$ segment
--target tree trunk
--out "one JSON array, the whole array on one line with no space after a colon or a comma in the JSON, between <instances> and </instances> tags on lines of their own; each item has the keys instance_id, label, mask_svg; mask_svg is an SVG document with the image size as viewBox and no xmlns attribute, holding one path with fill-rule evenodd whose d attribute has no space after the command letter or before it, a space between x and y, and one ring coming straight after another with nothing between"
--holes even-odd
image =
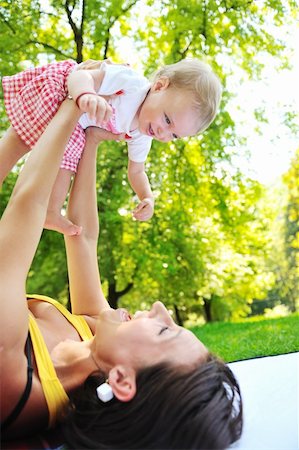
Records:
<instances>
[{"instance_id":1,"label":"tree trunk","mask_svg":"<svg viewBox=\"0 0 299 450\"><path fill-rule=\"evenodd\" d=\"M118 308L118 302L120 298L132 289L133 285L133 283L132 282L127 285L123 290L119 291L116 290L116 284L115 282L111 282L109 283L108 294L108 301L111 307L115 309Z\"/></svg>"},{"instance_id":2,"label":"tree trunk","mask_svg":"<svg viewBox=\"0 0 299 450\"><path fill-rule=\"evenodd\" d=\"M183 326L183 320L182 320L180 312L176 304L174 304L175 317L176 321L179 326Z\"/></svg>"},{"instance_id":3,"label":"tree trunk","mask_svg":"<svg viewBox=\"0 0 299 450\"><path fill-rule=\"evenodd\" d=\"M111 307L115 309L117 308L118 302L118 296L116 290L116 284L114 283L109 283L108 294L108 301Z\"/></svg>"},{"instance_id":4,"label":"tree trunk","mask_svg":"<svg viewBox=\"0 0 299 450\"><path fill-rule=\"evenodd\" d=\"M204 297L204 310L206 322L212 322L211 304L211 300L209 299L205 299Z\"/></svg>"}]
</instances>

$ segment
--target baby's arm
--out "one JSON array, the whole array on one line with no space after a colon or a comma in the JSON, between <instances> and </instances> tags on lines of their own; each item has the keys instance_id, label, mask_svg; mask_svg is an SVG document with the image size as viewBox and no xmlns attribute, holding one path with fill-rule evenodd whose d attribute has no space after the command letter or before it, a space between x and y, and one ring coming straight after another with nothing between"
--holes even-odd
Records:
<instances>
[{"instance_id":1,"label":"baby's arm","mask_svg":"<svg viewBox=\"0 0 299 450\"><path fill-rule=\"evenodd\" d=\"M88 113L90 119L96 122L99 127L103 123L108 121L112 113L112 109L103 96L98 95L97 92L100 87L104 77L104 71L100 69L90 70L82 70L78 69L70 73L67 80L68 91L82 112Z\"/></svg>"},{"instance_id":2,"label":"baby's arm","mask_svg":"<svg viewBox=\"0 0 299 450\"><path fill-rule=\"evenodd\" d=\"M129 160L128 169L128 177L130 184L132 188L139 198L140 202L133 212L134 218L141 221L145 221L150 219L153 215L154 211L154 198L146 172L145 173L144 163L140 163Z\"/></svg>"}]
</instances>

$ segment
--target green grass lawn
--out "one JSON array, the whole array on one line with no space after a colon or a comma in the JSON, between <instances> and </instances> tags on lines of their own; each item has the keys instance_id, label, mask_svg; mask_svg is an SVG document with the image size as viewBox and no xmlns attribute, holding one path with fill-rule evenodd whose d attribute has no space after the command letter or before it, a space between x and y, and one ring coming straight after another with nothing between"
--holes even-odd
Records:
<instances>
[{"instance_id":1,"label":"green grass lawn","mask_svg":"<svg viewBox=\"0 0 299 450\"><path fill-rule=\"evenodd\" d=\"M190 328L199 339L214 353L221 357L224 361L229 362L261 356L275 355L299 351L299 313L284 317L272 319L268 319L261 317L255 317L238 322L233 323L227 322L218 322L196 327Z\"/></svg>"}]
</instances>

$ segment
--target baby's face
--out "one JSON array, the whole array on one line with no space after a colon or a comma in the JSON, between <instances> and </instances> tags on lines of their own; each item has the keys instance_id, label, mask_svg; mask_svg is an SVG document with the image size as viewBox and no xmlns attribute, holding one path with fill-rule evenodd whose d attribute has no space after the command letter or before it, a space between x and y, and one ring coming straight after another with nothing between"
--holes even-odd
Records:
<instances>
[{"instance_id":1,"label":"baby's face","mask_svg":"<svg viewBox=\"0 0 299 450\"><path fill-rule=\"evenodd\" d=\"M148 135L159 141L166 142L183 137L195 135L198 129L198 113L195 112L192 106L192 95L190 92L173 88L169 86L169 82L167 78L163 77L155 82L140 109L138 118L139 124L139 131L144 134Z\"/></svg>"}]
</instances>

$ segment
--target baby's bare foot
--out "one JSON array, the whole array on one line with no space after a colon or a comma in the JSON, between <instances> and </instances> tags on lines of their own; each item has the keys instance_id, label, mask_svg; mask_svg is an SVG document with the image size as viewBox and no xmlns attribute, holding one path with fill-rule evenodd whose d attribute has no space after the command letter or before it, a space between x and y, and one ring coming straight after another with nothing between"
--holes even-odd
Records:
<instances>
[{"instance_id":1,"label":"baby's bare foot","mask_svg":"<svg viewBox=\"0 0 299 450\"><path fill-rule=\"evenodd\" d=\"M68 236L80 235L83 228L74 224L69 220L61 215L60 215L53 211L48 211L47 214L46 220L44 226L47 229L56 231Z\"/></svg>"}]
</instances>

